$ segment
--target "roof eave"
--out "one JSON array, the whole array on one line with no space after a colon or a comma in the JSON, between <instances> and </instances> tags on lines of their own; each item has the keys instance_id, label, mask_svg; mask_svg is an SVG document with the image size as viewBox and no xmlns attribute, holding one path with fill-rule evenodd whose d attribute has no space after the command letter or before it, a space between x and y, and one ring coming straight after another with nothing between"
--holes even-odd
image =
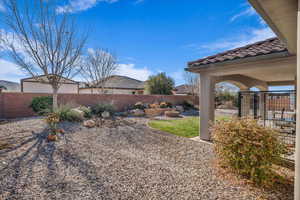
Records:
<instances>
[{"instance_id":1,"label":"roof eave","mask_svg":"<svg viewBox=\"0 0 300 200\"><path fill-rule=\"evenodd\" d=\"M198 65L192 64L188 64L188 67L184 69L187 71L196 73L211 67L217 67L227 65L232 65L251 62L271 59L287 57L292 56L288 51L283 51L283 52L267 54L268 55L262 55L251 57L242 58L221 62L206 64Z\"/></svg>"}]
</instances>

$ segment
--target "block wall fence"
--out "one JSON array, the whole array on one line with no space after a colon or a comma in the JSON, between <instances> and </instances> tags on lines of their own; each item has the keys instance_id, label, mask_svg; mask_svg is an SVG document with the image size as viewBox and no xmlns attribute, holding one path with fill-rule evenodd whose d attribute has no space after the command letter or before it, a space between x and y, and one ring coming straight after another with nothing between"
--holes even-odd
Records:
<instances>
[{"instance_id":1,"label":"block wall fence","mask_svg":"<svg viewBox=\"0 0 300 200\"><path fill-rule=\"evenodd\" d=\"M70 103L77 105L91 106L100 103L111 103L115 106L118 111L124 110L137 102L150 103L166 101L176 105L181 103L187 101L194 103L195 105L199 105L199 98L194 96L155 95L119 95L115 94L111 95L107 94L58 94L58 100L59 104L63 104ZM29 106L31 102L34 97L43 96L51 96L51 94L25 93L0 93L0 118L5 119L17 118L24 117L31 117L36 115Z\"/></svg>"}]
</instances>

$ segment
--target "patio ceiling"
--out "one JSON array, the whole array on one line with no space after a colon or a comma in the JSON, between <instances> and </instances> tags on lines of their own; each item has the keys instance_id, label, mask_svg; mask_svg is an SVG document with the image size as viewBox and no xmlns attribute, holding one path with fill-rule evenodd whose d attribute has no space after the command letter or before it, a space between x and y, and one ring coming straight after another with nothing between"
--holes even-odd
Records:
<instances>
[{"instance_id":1,"label":"patio ceiling","mask_svg":"<svg viewBox=\"0 0 300 200\"><path fill-rule=\"evenodd\" d=\"M297 14L298 0L248 0L256 10L261 16L268 24L280 39L280 40L286 44L288 49L290 53L295 54L297 51Z\"/></svg>"}]
</instances>

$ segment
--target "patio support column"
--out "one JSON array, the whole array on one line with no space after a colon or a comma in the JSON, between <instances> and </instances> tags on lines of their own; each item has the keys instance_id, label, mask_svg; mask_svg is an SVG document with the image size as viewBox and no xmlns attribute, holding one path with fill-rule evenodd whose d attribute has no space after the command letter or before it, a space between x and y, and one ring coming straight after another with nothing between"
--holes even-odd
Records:
<instances>
[{"instance_id":1,"label":"patio support column","mask_svg":"<svg viewBox=\"0 0 300 200\"><path fill-rule=\"evenodd\" d=\"M205 74L201 74L200 81L200 138L207 141L211 140L211 135L209 129L210 123L214 122L215 101L215 77Z\"/></svg>"},{"instance_id":2,"label":"patio support column","mask_svg":"<svg viewBox=\"0 0 300 200\"><path fill-rule=\"evenodd\" d=\"M297 117L296 122L296 145L295 164L295 191L294 189L295 196L295 200L300 200L300 125L299 121L300 117L300 83L299 79L300 75L300 0L298 3L298 11L297 24L298 22L297 31L297 88L296 86L297 89L296 94L297 92L296 117Z\"/></svg>"}]
</instances>

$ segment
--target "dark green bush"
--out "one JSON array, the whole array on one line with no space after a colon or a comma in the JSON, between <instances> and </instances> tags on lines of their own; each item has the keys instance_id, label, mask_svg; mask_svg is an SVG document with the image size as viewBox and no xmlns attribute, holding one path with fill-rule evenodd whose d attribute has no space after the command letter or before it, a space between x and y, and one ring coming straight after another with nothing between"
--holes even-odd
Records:
<instances>
[{"instance_id":1,"label":"dark green bush","mask_svg":"<svg viewBox=\"0 0 300 200\"><path fill-rule=\"evenodd\" d=\"M51 96L43 96L39 97L35 97L33 98L31 103L30 106L33 110L35 112L39 114L40 115L44 115L50 113L52 111L53 99Z\"/></svg>"},{"instance_id":2,"label":"dark green bush","mask_svg":"<svg viewBox=\"0 0 300 200\"><path fill-rule=\"evenodd\" d=\"M234 172L247 178L256 184L266 186L272 186L278 176L276 175L271 166L280 162L282 154L284 154L287 150L285 146L278 141L278 134L275 130L263 127L258 124L256 120L244 118L246 119L232 119L225 121L220 121L214 125L212 129L214 144L214 148L220 164L225 167L230 167Z\"/></svg>"},{"instance_id":3,"label":"dark green bush","mask_svg":"<svg viewBox=\"0 0 300 200\"><path fill-rule=\"evenodd\" d=\"M185 100L184 100L181 105L181 107L182 105L185 110L194 109L195 108L193 104Z\"/></svg>"},{"instance_id":4,"label":"dark green bush","mask_svg":"<svg viewBox=\"0 0 300 200\"><path fill-rule=\"evenodd\" d=\"M143 104L145 103L139 102L138 102L131 108L134 109L138 109L143 110L147 107Z\"/></svg>"},{"instance_id":5,"label":"dark green bush","mask_svg":"<svg viewBox=\"0 0 300 200\"><path fill-rule=\"evenodd\" d=\"M159 106L161 108L172 108L172 103L168 102L161 102Z\"/></svg>"},{"instance_id":6,"label":"dark green bush","mask_svg":"<svg viewBox=\"0 0 300 200\"><path fill-rule=\"evenodd\" d=\"M92 110L92 114L99 116L101 116L101 114L105 111L109 112L112 116L115 112L115 109L113 105L112 104L108 104L100 103L95 105L91 108Z\"/></svg>"}]
</instances>

